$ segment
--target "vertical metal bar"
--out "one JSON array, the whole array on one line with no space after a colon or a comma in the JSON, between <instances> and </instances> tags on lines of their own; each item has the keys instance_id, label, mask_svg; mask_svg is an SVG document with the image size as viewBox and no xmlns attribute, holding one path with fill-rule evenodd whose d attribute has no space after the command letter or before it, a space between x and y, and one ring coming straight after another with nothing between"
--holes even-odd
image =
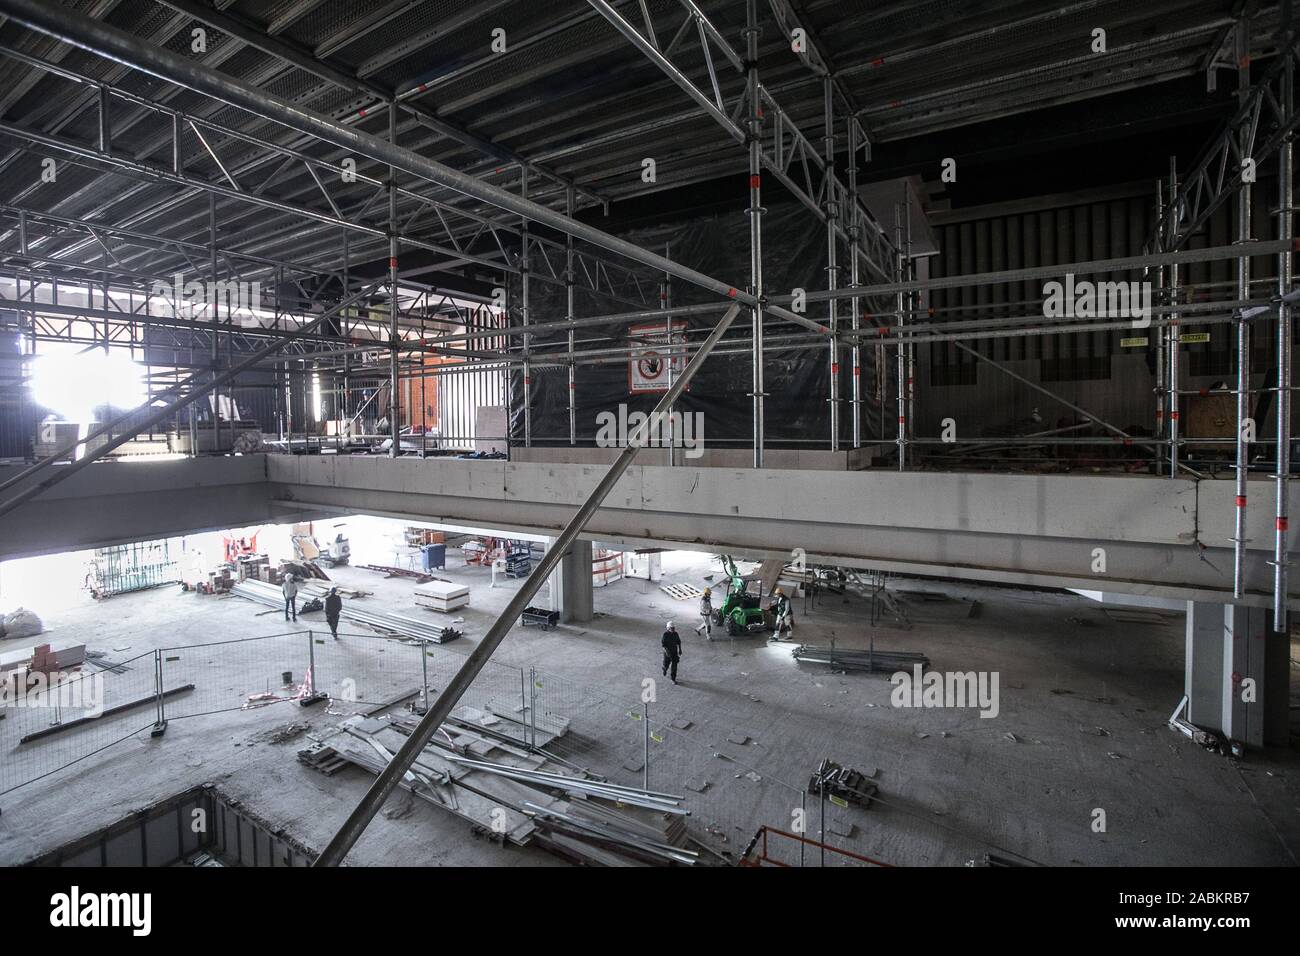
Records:
<instances>
[{"instance_id":1,"label":"vertical metal bar","mask_svg":"<svg viewBox=\"0 0 1300 956\"><path fill-rule=\"evenodd\" d=\"M529 677L522 668L519 669L520 677L520 691L521 697L520 712L522 720L522 731L525 744L529 743L529 728L528 689ZM530 675L532 670L530 667Z\"/></svg>"},{"instance_id":2,"label":"vertical metal bar","mask_svg":"<svg viewBox=\"0 0 1300 956\"><path fill-rule=\"evenodd\" d=\"M800 792L800 805L802 825L803 828L801 833L802 839L799 846L799 868L805 867L805 856L807 836L807 809L806 804L807 794L806 790Z\"/></svg>"},{"instance_id":3,"label":"vertical metal bar","mask_svg":"<svg viewBox=\"0 0 1300 956\"><path fill-rule=\"evenodd\" d=\"M1237 422L1236 443L1234 561L1233 593L1236 598L1244 597L1244 573L1246 550L1249 450L1244 427L1250 412L1250 327L1244 314L1239 314L1237 324ZM1238 66L1238 104L1244 106L1250 94L1249 37L1249 19L1241 18L1236 23L1235 44ZM1243 180L1237 191L1237 242L1242 245L1250 241L1252 228L1252 186ZM1237 299L1245 301L1250 295L1250 257L1244 254L1237 260ZM1242 129L1241 147L1243 158L1249 145L1249 131Z\"/></svg>"},{"instance_id":4,"label":"vertical metal bar","mask_svg":"<svg viewBox=\"0 0 1300 956\"><path fill-rule=\"evenodd\" d=\"M849 209L850 285L855 288L860 284L860 247L861 211L858 203L857 176L858 124L850 116L849 130L848 203ZM851 412L852 416L851 435L852 446L855 450L861 447L861 376L860 343L857 334L860 327L861 300L856 295L850 299L851 317L851 328L854 333L851 349Z\"/></svg>"},{"instance_id":5,"label":"vertical metal bar","mask_svg":"<svg viewBox=\"0 0 1300 956\"><path fill-rule=\"evenodd\" d=\"M216 301L217 275L217 262L216 207L215 194L210 192L208 196L209 202L209 286L208 293L205 297L212 311L213 338L211 348L212 375L215 380L218 374L219 352L219 312ZM213 453L219 453L221 446L220 435L221 391L218 386L212 393Z\"/></svg>"},{"instance_id":6,"label":"vertical metal bar","mask_svg":"<svg viewBox=\"0 0 1300 956\"><path fill-rule=\"evenodd\" d=\"M1157 346L1155 396L1155 415L1154 436L1158 439L1164 439L1166 432L1165 404L1166 400L1167 342L1167 329L1161 329L1155 335ZM1165 203L1162 181L1156 179L1156 211L1157 235L1163 230ZM1165 267L1159 264L1155 269L1155 301L1160 304L1164 302L1165 275ZM1157 244L1156 252L1164 250ZM1157 458L1156 474L1160 471Z\"/></svg>"},{"instance_id":7,"label":"vertical metal bar","mask_svg":"<svg viewBox=\"0 0 1300 956\"><path fill-rule=\"evenodd\" d=\"M897 416L897 445L898 469L903 472L906 468L906 449L905 352L902 335L905 322L905 300L903 291L899 291L896 295L897 327L899 331L899 341L896 347L896 369L897 381L896 394ZM895 244L898 249L902 248L901 210L895 203ZM904 277L904 259L901 250L896 257L895 268L897 281L901 283Z\"/></svg>"},{"instance_id":8,"label":"vertical metal bar","mask_svg":"<svg viewBox=\"0 0 1300 956\"><path fill-rule=\"evenodd\" d=\"M648 702L643 702L643 766L643 789L649 791L649 761L650 727Z\"/></svg>"},{"instance_id":9,"label":"vertical metal bar","mask_svg":"<svg viewBox=\"0 0 1300 956\"><path fill-rule=\"evenodd\" d=\"M1170 263L1170 304L1172 308L1168 329L1169 343L1169 377L1167 390L1169 398L1169 478L1177 477L1179 452L1180 356L1180 333L1177 308L1180 295L1180 275L1178 262ZM1176 157L1171 156L1169 185L1170 207L1169 212L1172 228L1176 230L1180 214L1177 197L1178 185Z\"/></svg>"},{"instance_id":10,"label":"vertical metal bar","mask_svg":"<svg viewBox=\"0 0 1300 956\"><path fill-rule=\"evenodd\" d=\"M418 645L421 658L422 684L421 699L421 713L427 711L428 705L428 681L427 658L428 658L427 643L421 641Z\"/></svg>"},{"instance_id":11,"label":"vertical metal bar","mask_svg":"<svg viewBox=\"0 0 1300 956\"><path fill-rule=\"evenodd\" d=\"M171 120L172 124L171 137L171 157L172 173L179 175L181 171L181 150L180 146L181 136L180 113L172 113Z\"/></svg>"},{"instance_id":12,"label":"vertical metal bar","mask_svg":"<svg viewBox=\"0 0 1300 956\"><path fill-rule=\"evenodd\" d=\"M910 440L915 439L915 346L909 335L906 346L906 370L907 374L906 389L906 410L905 437ZM907 278L911 281L916 280L916 262L912 255L912 209L910 180L904 179L904 192L906 216L905 223ZM920 302L920 290L914 290L908 294L909 311L913 314L919 314Z\"/></svg>"},{"instance_id":13,"label":"vertical metal bar","mask_svg":"<svg viewBox=\"0 0 1300 956\"><path fill-rule=\"evenodd\" d=\"M753 468L762 468L765 436L765 399L763 353L763 303L765 299L762 264L762 208L761 174L763 122L758 71L759 29L757 15L757 0L746 0L747 94L749 101L749 119L747 133L749 172L749 217L751 264L751 292L756 301L751 311L751 360Z\"/></svg>"},{"instance_id":14,"label":"vertical metal bar","mask_svg":"<svg viewBox=\"0 0 1300 956\"><path fill-rule=\"evenodd\" d=\"M1278 254L1278 295L1283 299L1279 303L1277 334L1277 419L1276 423L1277 469L1275 480L1275 518L1273 630L1283 634L1288 633L1288 593L1289 575L1288 552L1289 482L1291 453L1292 363L1292 305L1284 298L1292 292L1293 274L1292 250L1288 249ZM1292 167L1294 133L1287 132L1279 149L1279 184L1277 222L1278 240L1288 242L1294 241ZM1291 116L1294 108L1294 59L1288 55L1281 79L1282 116ZM1289 33L1290 23L1285 23L1284 34Z\"/></svg>"},{"instance_id":15,"label":"vertical metal bar","mask_svg":"<svg viewBox=\"0 0 1300 956\"><path fill-rule=\"evenodd\" d=\"M666 272L661 286L660 299L660 308L665 314L665 341L667 386L671 388L674 378L674 366L677 359L673 353L672 318L670 308L670 278ZM676 465L676 457L672 424L673 410L671 406L665 419L668 435L667 463L670 468ZM666 242L664 254L666 258L669 254L670 246Z\"/></svg>"},{"instance_id":16,"label":"vertical metal bar","mask_svg":"<svg viewBox=\"0 0 1300 956\"><path fill-rule=\"evenodd\" d=\"M398 264L396 167L389 165L388 201L390 312L390 360L389 364L390 396L390 431L392 439L390 457L395 458L400 455L401 418L401 408L398 391L399 368L398 281ZM393 146L397 146L397 104L395 100L389 103L388 117L389 139Z\"/></svg>"},{"instance_id":17,"label":"vertical metal bar","mask_svg":"<svg viewBox=\"0 0 1300 956\"><path fill-rule=\"evenodd\" d=\"M529 714L530 742L532 747L537 748L537 704L536 695L537 681L535 668L530 667L529 695Z\"/></svg>"},{"instance_id":18,"label":"vertical metal bar","mask_svg":"<svg viewBox=\"0 0 1300 956\"><path fill-rule=\"evenodd\" d=\"M107 156L111 150L110 104L109 87L105 84L100 84L98 88L99 151Z\"/></svg>"},{"instance_id":19,"label":"vertical metal bar","mask_svg":"<svg viewBox=\"0 0 1300 956\"><path fill-rule=\"evenodd\" d=\"M566 318L571 323L575 317L574 236L565 234L566 264L565 276L566 298ZM576 363L571 359L568 364L567 374L569 426L569 445L576 446ZM566 190L566 213L571 219L575 211L575 188L571 183ZM571 356L575 351L575 331L570 327L567 337L568 350Z\"/></svg>"},{"instance_id":20,"label":"vertical metal bar","mask_svg":"<svg viewBox=\"0 0 1300 956\"><path fill-rule=\"evenodd\" d=\"M834 172L835 135L834 124L833 79L828 75L823 78L823 105L825 132L824 146L826 163L825 184L825 199L827 246L827 288L833 291L838 287L837 238L839 198L836 192L837 181ZM829 359L830 451L839 451L839 420L838 299L829 299Z\"/></svg>"},{"instance_id":21,"label":"vertical metal bar","mask_svg":"<svg viewBox=\"0 0 1300 956\"><path fill-rule=\"evenodd\" d=\"M155 649L155 680L156 702L156 717L153 735L158 737L166 727L165 698L163 683L164 675L162 649Z\"/></svg>"},{"instance_id":22,"label":"vertical metal bar","mask_svg":"<svg viewBox=\"0 0 1300 956\"><path fill-rule=\"evenodd\" d=\"M520 309L522 325L526 328L530 321L530 258L529 249L530 235L529 220L521 217L521 256L520 261L521 305ZM530 357L531 336L526 332L522 335L523 357L523 405L524 443L525 447L531 447L531 377L532 371ZM527 201L529 172L528 166L521 166L521 198Z\"/></svg>"}]
</instances>

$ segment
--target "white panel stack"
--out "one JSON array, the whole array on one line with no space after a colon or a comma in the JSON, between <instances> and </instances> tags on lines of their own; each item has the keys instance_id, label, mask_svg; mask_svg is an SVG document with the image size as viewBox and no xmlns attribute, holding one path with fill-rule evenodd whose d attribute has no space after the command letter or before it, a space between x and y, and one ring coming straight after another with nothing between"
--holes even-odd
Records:
<instances>
[{"instance_id":1,"label":"white panel stack","mask_svg":"<svg viewBox=\"0 0 1300 956\"><path fill-rule=\"evenodd\" d=\"M414 589L415 601L417 606L445 612L451 611L469 604L469 590L468 586L442 581L432 581L418 586Z\"/></svg>"}]
</instances>

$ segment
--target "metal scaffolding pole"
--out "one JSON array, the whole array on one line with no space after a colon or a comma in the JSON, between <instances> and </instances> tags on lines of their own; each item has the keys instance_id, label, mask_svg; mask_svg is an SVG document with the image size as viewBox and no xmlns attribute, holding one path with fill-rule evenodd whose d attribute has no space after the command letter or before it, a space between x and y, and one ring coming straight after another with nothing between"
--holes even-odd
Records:
<instances>
[{"instance_id":1,"label":"metal scaffolding pole","mask_svg":"<svg viewBox=\"0 0 1300 956\"><path fill-rule=\"evenodd\" d=\"M647 429L677 400L736 316L741 305L730 307L685 368L681 376L662 397L651 414L628 440L626 446L545 554L535 571L526 578L511 600L460 669L443 690L401 747L378 776L368 792L318 857L315 866L335 866L339 865L433 735L439 728L517 621L520 614L552 572L622 475L646 440Z\"/></svg>"},{"instance_id":2,"label":"metal scaffolding pole","mask_svg":"<svg viewBox=\"0 0 1300 956\"><path fill-rule=\"evenodd\" d=\"M531 338L527 331L530 315L530 278L529 221L525 216L520 223L521 248L519 269L521 286L520 308L521 324L525 330L522 337L523 355L522 383L524 440L524 447L531 447L531 366L530 362ZM522 199L527 200L529 170L525 165L521 170L520 190Z\"/></svg>"},{"instance_id":3,"label":"metal scaffolding pole","mask_svg":"<svg viewBox=\"0 0 1300 956\"><path fill-rule=\"evenodd\" d=\"M857 192L857 133L859 126L851 117L849 124L849 148L848 187L850 199L849 227L850 243L850 286L856 288L860 281L860 266L858 242L861 221L856 202ZM860 328L861 300L855 296L850 299L852 340L851 353L851 401L852 419L851 436L852 446L855 450L861 447L861 346L857 334Z\"/></svg>"},{"instance_id":4,"label":"metal scaffolding pole","mask_svg":"<svg viewBox=\"0 0 1300 956\"><path fill-rule=\"evenodd\" d=\"M1166 330L1162 327L1154 332L1157 345L1156 352L1155 414L1154 437L1164 439L1166 432L1165 405L1166 401L1167 335ZM1155 303L1162 303L1165 286L1165 265L1155 264ZM1165 206L1163 184L1158 178L1155 183L1157 222L1163 221Z\"/></svg>"},{"instance_id":5,"label":"metal scaffolding pole","mask_svg":"<svg viewBox=\"0 0 1300 956\"><path fill-rule=\"evenodd\" d=\"M1237 338L1237 419L1235 467L1235 506L1233 595L1239 599L1245 596L1244 576L1247 536L1247 513L1249 458L1250 453L1245 427L1250 411L1250 326L1244 309L1239 309L1236 326ZM1236 23L1235 46L1238 68L1238 97L1240 105L1244 105L1250 94L1249 19L1243 18ZM1252 228L1252 189L1249 181L1243 181L1237 193L1237 242L1244 245L1250 241ZM1239 299L1249 298L1251 263L1249 256L1243 255L1237 261L1237 295ZM1241 134L1242 155L1249 155L1249 133L1243 130Z\"/></svg>"},{"instance_id":6,"label":"metal scaffolding pole","mask_svg":"<svg viewBox=\"0 0 1300 956\"><path fill-rule=\"evenodd\" d=\"M1293 273L1292 248L1286 248L1278 254L1278 293L1279 297L1277 335L1277 387L1275 504L1274 589L1273 611L1275 632L1288 634L1288 585L1289 581L1288 540L1288 504L1291 450L1292 318L1292 304L1286 299L1292 292ZM1294 133L1287 132L1279 149L1277 231L1278 240L1289 244L1294 241L1292 170ZM1294 108L1294 62L1288 57L1282 77L1282 108L1286 115ZM1289 23L1285 23L1283 36L1292 37Z\"/></svg>"},{"instance_id":7,"label":"metal scaffolding pole","mask_svg":"<svg viewBox=\"0 0 1300 956\"><path fill-rule=\"evenodd\" d=\"M565 272L566 302L566 322L571 323L575 320L574 254L573 239L572 235L566 235L566 268ZM571 446L576 445L576 365L571 362L567 369L569 440ZM566 212L571 218L575 211L575 188L570 184L566 190ZM572 353L575 349L575 332L570 324L567 336L568 350Z\"/></svg>"},{"instance_id":8,"label":"metal scaffolding pole","mask_svg":"<svg viewBox=\"0 0 1300 956\"><path fill-rule=\"evenodd\" d=\"M1169 370L1168 382L1169 464L1169 478L1177 477L1178 461L1180 366L1180 334L1178 321L1179 313L1173 312L1167 329ZM1170 156L1169 196L1170 200L1169 213L1172 222L1177 223L1180 215L1176 156ZM1180 292L1179 262L1170 263L1170 304L1175 307L1179 304Z\"/></svg>"},{"instance_id":9,"label":"metal scaffolding pole","mask_svg":"<svg viewBox=\"0 0 1300 956\"><path fill-rule=\"evenodd\" d=\"M828 74L823 80L824 143L826 170L824 189L826 198L825 202L827 246L827 289L832 292L838 288L838 258L837 239L839 199L836 193L837 180L833 174L835 145L833 93L832 79ZM838 299L832 298L829 302L829 326L831 331L828 345L830 426L830 451L839 451L839 420Z\"/></svg>"},{"instance_id":10,"label":"metal scaffolding pole","mask_svg":"<svg viewBox=\"0 0 1300 956\"><path fill-rule=\"evenodd\" d=\"M671 296L670 277L666 273L662 280L660 303L665 315L665 368L668 385L671 389L674 378L674 364L676 360L673 338L673 319L671 311ZM676 456L673 438L674 438L672 423L673 408L669 406L666 422L668 434L668 464L670 468L676 465ZM670 245L665 242L664 253L667 257L670 252Z\"/></svg>"},{"instance_id":11,"label":"metal scaffolding pole","mask_svg":"<svg viewBox=\"0 0 1300 956\"><path fill-rule=\"evenodd\" d=\"M896 349L896 364L897 446L898 468L900 472L906 470L906 451L905 348L902 331L906 323L905 316L905 292L902 286L904 282L904 258L901 251L897 254L895 264L897 280L900 287L896 294L897 326L899 330L899 339ZM895 203L895 225L896 247L901 250L902 231L900 207Z\"/></svg>"},{"instance_id":12,"label":"metal scaffolding pole","mask_svg":"<svg viewBox=\"0 0 1300 956\"><path fill-rule=\"evenodd\" d=\"M759 77L757 69L759 28L757 20L757 0L746 0L746 18L747 80L749 103L747 138L749 173L749 188L750 264L751 292L756 301L751 311L751 336L752 344L751 367L753 468L763 468L765 395L763 351L763 319L762 218L763 214L761 186L763 117L759 95Z\"/></svg>"},{"instance_id":13,"label":"metal scaffolding pole","mask_svg":"<svg viewBox=\"0 0 1300 956\"><path fill-rule=\"evenodd\" d=\"M400 446L401 424L400 416L401 404L398 393L399 361L398 292L398 262L396 169L391 164L388 169L389 247L389 258L390 314L389 318L390 352L389 374L390 390L390 433L392 441L389 457L398 458L401 452ZM388 130L390 143L396 148L397 144L395 104L390 104L388 111Z\"/></svg>"},{"instance_id":14,"label":"metal scaffolding pole","mask_svg":"<svg viewBox=\"0 0 1300 956\"><path fill-rule=\"evenodd\" d=\"M212 409L213 452L220 452L220 416L221 412L220 389L214 384L218 375L219 359L219 314L216 302L217 265L216 206L216 194L208 193L209 234L209 272L211 287L206 298L211 305L212 313L211 374L214 382ZM232 422L232 439L234 427Z\"/></svg>"}]
</instances>

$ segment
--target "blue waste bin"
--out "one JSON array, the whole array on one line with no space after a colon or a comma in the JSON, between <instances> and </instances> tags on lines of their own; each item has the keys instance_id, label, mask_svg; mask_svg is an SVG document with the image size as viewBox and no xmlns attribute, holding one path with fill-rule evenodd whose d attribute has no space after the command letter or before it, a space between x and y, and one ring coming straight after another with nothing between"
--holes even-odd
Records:
<instances>
[{"instance_id":1,"label":"blue waste bin","mask_svg":"<svg viewBox=\"0 0 1300 956\"><path fill-rule=\"evenodd\" d=\"M445 568L445 556L446 548L445 544L429 544L422 546L422 568L426 572Z\"/></svg>"}]
</instances>

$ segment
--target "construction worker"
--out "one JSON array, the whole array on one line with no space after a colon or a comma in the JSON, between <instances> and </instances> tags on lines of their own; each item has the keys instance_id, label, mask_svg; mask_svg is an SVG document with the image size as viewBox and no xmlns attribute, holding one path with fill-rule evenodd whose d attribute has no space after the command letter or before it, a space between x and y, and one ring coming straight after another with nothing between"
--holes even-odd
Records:
<instances>
[{"instance_id":1,"label":"construction worker","mask_svg":"<svg viewBox=\"0 0 1300 956\"><path fill-rule=\"evenodd\" d=\"M711 632L713 612L711 601L711 588L706 588L701 598L699 610L701 622L695 629L696 633L705 632L706 639L711 640Z\"/></svg>"},{"instance_id":2,"label":"construction worker","mask_svg":"<svg viewBox=\"0 0 1300 956\"><path fill-rule=\"evenodd\" d=\"M337 591L337 587L331 587L329 592L324 601L324 609L327 622L334 639L339 640L337 631L342 605L342 600Z\"/></svg>"},{"instance_id":3,"label":"construction worker","mask_svg":"<svg viewBox=\"0 0 1300 956\"><path fill-rule=\"evenodd\" d=\"M792 614L789 600L779 587L774 593L775 598L771 607L775 617L774 632L774 639L780 641L783 629L788 629L790 636L793 637L793 631Z\"/></svg>"},{"instance_id":4,"label":"construction worker","mask_svg":"<svg viewBox=\"0 0 1300 956\"><path fill-rule=\"evenodd\" d=\"M296 622L296 599L298 592L298 587L295 575L290 573L285 576L282 586L282 592L285 601L284 610L286 622L291 619Z\"/></svg>"},{"instance_id":5,"label":"construction worker","mask_svg":"<svg viewBox=\"0 0 1300 956\"><path fill-rule=\"evenodd\" d=\"M673 622L668 620L661 642L663 653L663 674L671 677L672 683L677 684L677 670L679 661L682 655L682 642L680 637L677 633Z\"/></svg>"}]
</instances>

